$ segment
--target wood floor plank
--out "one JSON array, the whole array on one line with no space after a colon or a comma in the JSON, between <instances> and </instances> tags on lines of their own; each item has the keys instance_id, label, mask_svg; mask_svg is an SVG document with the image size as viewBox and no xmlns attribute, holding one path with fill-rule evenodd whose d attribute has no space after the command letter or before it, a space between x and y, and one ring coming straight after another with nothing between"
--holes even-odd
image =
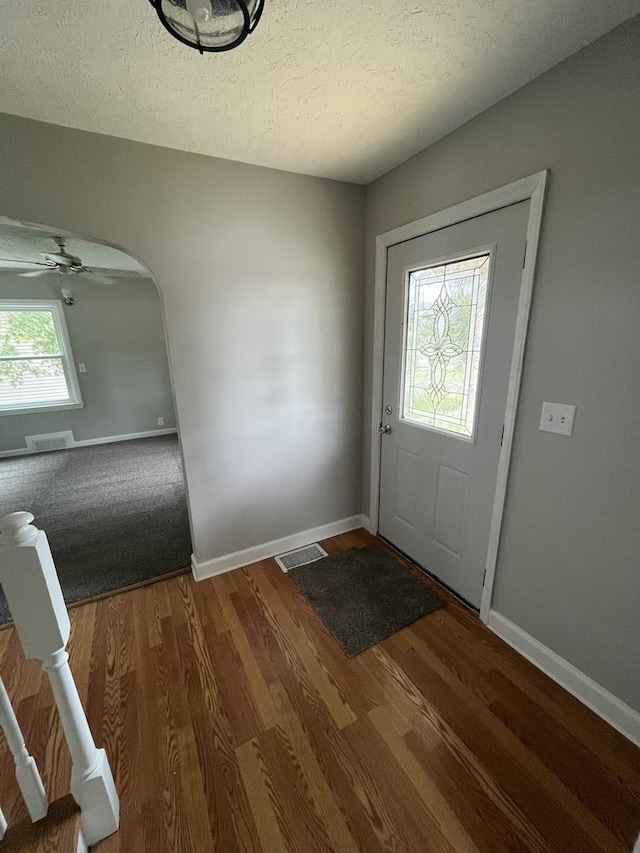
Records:
<instances>
[{"instance_id":1,"label":"wood floor plank","mask_svg":"<svg viewBox=\"0 0 640 853\"><path fill-rule=\"evenodd\" d=\"M167 652L162 643L156 644L155 636L146 658L146 665L139 674L139 701L144 713L139 716L139 728L138 732L140 760L138 798L142 804L149 804L161 796L162 791L167 787L169 771L167 758L172 752L171 738L178 727L172 713L171 690L165 664ZM162 749L158 748L157 743L162 743Z\"/></svg>"},{"instance_id":2,"label":"wood floor plank","mask_svg":"<svg viewBox=\"0 0 640 853\"><path fill-rule=\"evenodd\" d=\"M38 726L41 732L40 738L43 744L41 754L42 758L38 762L44 785L50 801L61 797L68 793L71 774L71 760L60 722L53 701L45 707L40 709L37 714Z\"/></svg>"},{"instance_id":3,"label":"wood floor plank","mask_svg":"<svg viewBox=\"0 0 640 853\"><path fill-rule=\"evenodd\" d=\"M258 565L252 577L254 592L265 613L274 631L281 637L287 637L294 647L297 654L310 679L332 715L336 724L340 728L350 724L358 718L349 705L315 648L310 644L306 635L299 623L281 600L262 565Z\"/></svg>"},{"instance_id":4,"label":"wood floor plank","mask_svg":"<svg viewBox=\"0 0 640 853\"><path fill-rule=\"evenodd\" d=\"M544 764L565 786L574 796L588 808L611 833L622 839L633 833L637 822L637 797L602 762L594 765L590 752L568 730L546 715L540 707L528 700L515 686L499 675L492 683L495 693L490 706L494 715L523 742L535 745L535 750Z\"/></svg>"},{"instance_id":5,"label":"wood floor plank","mask_svg":"<svg viewBox=\"0 0 640 853\"><path fill-rule=\"evenodd\" d=\"M71 620L71 634L67 648L70 658L70 664L82 703L86 704L88 697L89 685L91 677L91 646L83 639L92 634L92 627L95 621L95 602L90 602L86 606L74 608L70 612Z\"/></svg>"},{"instance_id":6,"label":"wood floor plank","mask_svg":"<svg viewBox=\"0 0 640 853\"><path fill-rule=\"evenodd\" d=\"M630 751L626 739L610 726L603 727L600 719L581 703L491 632L478 630L478 624L467 624L455 617L447 609L434 614L434 620L420 620L411 632L413 637L419 638L441 657L445 654L465 657L487 674L502 675L505 683L510 683L524 694L548 716L565 728L588 749L597 741L599 755L606 763L613 775L623 777L630 787L638 781L640 750Z\"/></svg>"},{"instance_id":7,"label":"wood floor plank","mask_svg":"<svg viewBox=\"0 0 640 853\"><path fill-rule=\"evenodd\" d=\"M181 591L186 622L178 626L177 637L185 678L186 691L197 744L197 751L212 828L215 849L222 851L260 850L259 841L236 761L235 751L239 739L233 729L229 714L223 703L218 681L225 675L216 671L205 640L204 631L190 600L186 584Z\"/></svg>"},{"instance_id":8,"label":"wood floor plank","mask_svg":"<svg viewBox=\"0 0 640 853\"><path fill-rule=\"evenodd\" d=\"M377 688L377 683L369 678L362 664L362 656L346 659L343 651L298 589L287 577L284 573L271 571L270 576L279 596L291 614L296 614L298 624L305 634L308 645L316 651L330 673L340 692L357 717L361 717L377 706L383 699L383 694Z\"/></svg>"},{"instance_id":9,"label":"wood floor plank","mask_svg":"<svg viewBox=\"0 0 640 853\"><path fill-rule=\"evenodd\" d=\"M2 843L2 849L4 853L57 853L63 851L70 853L75 850L80 822L80 810L70 794L50 804L48 815L42 820L34 824L28 818L10 828Z\"/></svg>"},{"instance_id":10,"label":"wood floor plank","mask_svg":"<svg viewBox=\"0 0 640 853\"><path fill-rule=\"evenodd\" d=\"M555 815L555 827L565 835L564 848L577 840L589 849L613 851L619 849L619 843L600 822L564 785L546 766L539 756L491 714L483 714L481 703L468 691L464 697L454 691L440 675L429 667L413 649L406 653L398 652L393 656L410 679L431 702L437 704L440 728L446 725L447 733L458 740L456 747L465 742L470 757L495 773L497 767L502 767L510 783L509 793L516 801L523 813L531 815L530 820L542 810L550 815Z\"/></svg>"},{"instance_id":11,"label":"wood floor plank","mask_svg":"<svg viewBox=\"0 0 640 853\"><path fill-rule=\"evenodd\" d=\"M234 739L237 744L241 744L254 738L271 726L265 727L255 702L250 682L245 671L243 661L229 633L217 634L212 630L205 631L206 641L217 670L225 675L218 680L221 702L227 710L230 719L230 723L235 735Z\"/></svg>"},{"instance_id":12,"label":"wood floor plank","mask_svg":"<svg viewBox=\"0 0 640 853\"><path fill-rule=\"evenodd\" d=\"M611 775L632 790L634 797L640 797L638 786L640 750L629 750L627 740L611 726L603 727L600 719L581 703L521 656L499 638L489 632L480 632L477 625L466 625L445 611L437 613L438 620L420 620L412 633L440 655L443 649L455 650L455 654L465 655L486 673L496 679L502 675L502 685L510 684L541 709L545 716L564 728L590 752L593 743L597 742L599 759Z\"/></svg>"},{"instance_id":13,"label":"wood floor plank","mask_svg":"<svg viewBox=\"0 0 640 853\"><path fill-rule=\"evenodd\" d=\"M343 736L340 729L336 728L328 712L314 703L312 694L301 685L296 677L284 674L283 683L289 700L294 708L309 739L315 756L326 778L330 778L343 810L349 817L350 827L362 850L368 853L397 849L397 834L392 824L385 821L385 812L378 800L375 784L367 773L362 779L353 773L341 754Z\"/></svg>"},{"instance_id":14,"label":"wood floor plank","mask_svg":"<svg viewBox=\"0 0 640 853\"><path fill-rule=\"evenodd\" d=\"M324 776L299 719L282 687L274 685L272 691L280 716L280 725L285 729L296 756L297 764L304 776L304 784L308 786L309 794L318 812L322 817L331 841L331 849L342 851L342 853L356 853L358 847L349 829L347 817L340 810L335 793L332 789L330 780Z\"/></svg>"},{"instance_id":15,"label":"wood floor plank","mask_svg":"<svg viewBox=\"0 0 640 853\"><path fill-rule=\"evenodd\" d=\"M333 847L327 828L318 811L305 775L287 730L283 727L278 726L259 736L263 758L270 780L269 789L274 809L282 834L291 850L301 849L313 853L330 853Z\"/></svg>"},{"instance_id":16,"label":"wood floor plank","mask_svg":"<svg viewBox=\"0 0 640 853\"><path fill-rule=\"evenodd\" d=\"M356 722L345 730L345 737L350 747L342 752L343 760L347 761L355 777L362 780L369 776L370 792L376 790L376 809L378 814L388 826L388 836L399 849L419 853L427 849L432 853L455 853L455 848L431 812L432 804L421 800L417 791L405 774L382 738L376 742L374 736L374 728L366 718ZM393 812L389 807L393 802Z\"/></svg>"},{"instance_id":17,"label":"wood floor plank","mask_svg":"<svg viewBox=\"0 0 640 853\"><path fill-rule=\"evenodd\" d=\"M197 584L186 574L73 608L70 660L96 741L108 751L122 803L122 830L96 847L97 853L316 853L629 853L640 827L640 751L484 627L477 617L429 578L424 581L445 600L445 607L348 660L297 588L271 559ZM14 629L0 630L0 670L50 794L55 800L67 794L71 767L49 686L37 662L23 659ZM0 803L11 824L25 817L6 743L0 738ZM362 529L322 542L329 554L378 541Z\"/></svg>"},{"instance_id":18,"label":"wood floor plank","mask_svg":"<svg viewBox=\"0 0 640 853\"><path fill-rule=\"evenodd\" d=\"M586 806L613 835L625 838L633 833L637 820L637 789L632 785L627 786L619 774L619 766L614 773L605 763L594 763L592 755L567 727L546 712L546 704L538 704L501 672L495 669L485 673L476 668L462 650L453 646L446 647L444 637L437 635L432 627L428 629L422 627L423 636L429 631L428 641L414 635L413 645L423 659L463 697L468 697L470 692L490 709L493 716L523 744L535 745L535 751L540 760L578 801Z\"/></svg>"},{"instance_id":19,"label":"wood floor plank","mask_svg":"<svg viewBox=\"0 0 640 853\"><path fill-rule=\"evenodd\" d=\"M286 645L280 645L277 635L273 633L257 601L246 601L246 611L258 627L261 643L257 650L260 656L268 658L273 672L278 674L278 680L298 718L318 764L325 778L330 781L331 789L344 814L348 816L348 825L359 846L360 850L375 853L384 849L378 838L378 818L374 813L369 799L364 796L364 804L355 791L354 782L332 746L338 740L340 730L336 727L329 711L319 698L313 687L308 681L305 670L290 667L291 654Z\"/></svg>"},{"instance_id":20,"label":"wood floor plank","mask_svg":"<svg viewBox=\"0 0 640 853\"><path fill-rule=\"evenodd\" d=\"M44 682L44 677L41 666L38 661L25 659L22 654L17 634L14 629L9 629L7 633L10 639L6 649L2 672L3 681L9 694L19 693L21 698L38 694Z\"/></svg>"},{"instance_id":21,"label":"wood floor plank","mask_svg":"<svg viewBox=\"0 0 640 853\"><path fill-rule=\"evenodd\" d=\"M204 626L212 626L216 633L221 634L231 630L233 617L233 610L229 605L231 596L238 593L234 590L228 592L222 584L218 584L213 588L202 590L194 589L194 599L200 615L201 621Z\"/></svg>"},{"instance_id":22,"label":"wood floor plank","mask_svg":"<svg viewBox=\"0 0 640 853\"><path fill-rule=\"evenodd\" d=\"M379 707L370 712L369 717L377 729L423 803L428 803L431 812L441 832L449 841L455 850L461 853L477 853L478 849L471 836L458 818L454 809L442 794L427 769L428 765L424 767L394 728L389 711L385 708Z\"/></svg>"},{"instance_id":23,"label":"wood floor plank","mask_svg":"<svg viewBox=\"0 0 640 853\"><path fill-rule=\"evenodd\" d=\"M267 767L262 754L260 743L257 738L245 743L237 749L238 764L245 791L254 817L254 821L258 829L260 841L260 850L266 853L288 853L289 849L285 841L276 815L274 803L275 798L270 795L271 784Z\"/></svg>"},{"instance_id":24,"label":"wood floor plank","mask_svg":"<svg viewBox=\"0 0 640 853\"><path fill-rule=\"evenodd\" d=\"M239 592L235 591L220 601L221 608L224 618L224 622L232 638L232 642L243 665L255 707L261 719L264 731L277 724L277 715L269 689L259 665L247 633L247 627L248 619L243 618L243 600Z\"/></svg>"}]
</instances>

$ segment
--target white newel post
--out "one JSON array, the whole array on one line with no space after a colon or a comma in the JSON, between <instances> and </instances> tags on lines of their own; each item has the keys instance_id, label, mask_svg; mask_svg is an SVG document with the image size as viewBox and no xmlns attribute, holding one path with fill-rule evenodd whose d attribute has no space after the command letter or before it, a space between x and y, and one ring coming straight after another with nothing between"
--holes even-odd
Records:
<instances>
[{"instance_id":1,"label":"white newel post","mask_svg":"<svg viewBox=\"0 0 640 853\"><path fill-rule=\"evenodd\" d=\"M31 524L34 518L29 512L15 512L0 519L0 578L23 650L26 657L41 660L49 678L72 761L71 793L82 811L81 828L87 844L92 845L116 831L119 826L119 801L105 750L96 748L69 665L66 647L69 637L70 623L54 564L45 533Z\"/></svg>"},{"instance_id":2,"label":"white newel post","mask_svg":"<svg viewBox=\"0 0 640 853\"><path fill-rule=\"evenodd\" d=\"M0 727L4 732L10 750L14 757L16 778L29 814L32 821L37 821L46 816L48 809L47 797L44 788L35 760L29 753L25 744L24 739L4 684L0 677Z\"/></svg>"}]
</instances>

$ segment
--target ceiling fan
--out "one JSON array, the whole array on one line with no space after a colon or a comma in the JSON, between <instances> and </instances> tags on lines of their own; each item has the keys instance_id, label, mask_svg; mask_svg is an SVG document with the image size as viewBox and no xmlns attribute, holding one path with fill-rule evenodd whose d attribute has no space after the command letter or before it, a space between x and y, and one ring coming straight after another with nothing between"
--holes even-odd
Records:
<instances>
[{"instance_id":1,"label":"ceiling fan","mask_svg":"<svg viewBox=\"0 0 640 853\"><path fill-rule=\"evenodd\" d=\"M24 277L33 277L45 275L51 272L56 272L61 276L86 275L99 284L116 284L116 278L99 273L84 265L81 259L68 253L66 249L66 238L58 236L50 237L56 244L59 251L50 253L40 253L44 258L44 262L30 261L0 258L0 262L18 263L43 268L30 271L16 273Z\"/></svg>"}]
</instances>

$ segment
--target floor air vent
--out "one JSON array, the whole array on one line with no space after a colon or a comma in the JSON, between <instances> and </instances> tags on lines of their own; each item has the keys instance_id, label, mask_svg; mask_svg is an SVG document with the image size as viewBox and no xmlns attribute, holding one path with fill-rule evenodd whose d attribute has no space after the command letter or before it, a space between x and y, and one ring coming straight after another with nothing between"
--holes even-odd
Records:
<instances>
[{"instance_id":1,"label":"floor air vent","mask_svg":"<svg viewBox=\"0 0 640 853\"><path fill-rule=\"evenodd\" d=\"M292 569L302 565L314 562L328 555L322 547L316 543L315 543L275 557L275 559L282 571L287 572Z\"/></svg>"},{"instance_id":2,"label":"floor air vent","mask_svg":"<svg viewBox=\"0 0 640 853\"><path fill-rule=\"evenodd\" d=\"M69 448L74 446L74 437L72 431L65 431L56 433L25 436L25 442L28 448L33 452L42 452Z\"/></svg>"}]
</instances>

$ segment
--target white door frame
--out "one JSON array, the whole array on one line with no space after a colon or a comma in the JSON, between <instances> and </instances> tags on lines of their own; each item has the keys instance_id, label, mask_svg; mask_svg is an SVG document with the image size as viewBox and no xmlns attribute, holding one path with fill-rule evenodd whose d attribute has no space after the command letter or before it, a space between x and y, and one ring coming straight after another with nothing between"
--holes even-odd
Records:
<instances>
[{"instance_id":1,"label":"white door frame","mask_svg":"<svg viewBox=\"0 0 640 853\"><path fill-rule=\"evenodd\" d=\"M377 236L376 247L372 381L371 450L370 467L370 515L373 532L377 532L379 519L380 459L381 436L377 428L381 422L386 294L387 250L394 245L490 212L521 201L530 200L525 262L522 273L513 352L504 422L504 432L499 462L480 612L481 621L487 623L491 603L504 507L528 324L548 170L544 170L479 196Z\"/></svg>"}]
</instances>

